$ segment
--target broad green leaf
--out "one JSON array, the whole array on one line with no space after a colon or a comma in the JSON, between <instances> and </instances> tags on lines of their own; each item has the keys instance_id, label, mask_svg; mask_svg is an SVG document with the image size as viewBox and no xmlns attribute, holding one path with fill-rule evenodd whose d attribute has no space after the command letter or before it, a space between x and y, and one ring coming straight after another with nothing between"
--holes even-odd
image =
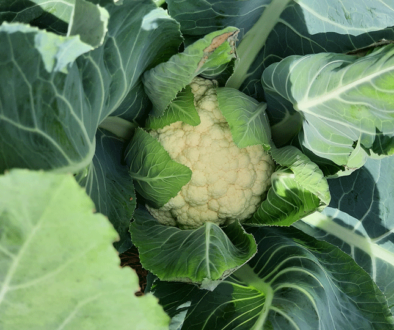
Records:
<instances>
[{"instance_id":1,"label":"broad green leaf","mask_svg":"<svg viewBox=\"0 0 394 330\"><path fill-rule=\"evenodd\" d=\"M226 86L239 89L249 75L249 71L255 60L268 39L269 35L275 26L280 20L280 16L290 2L290 0L272 0L262 14L255 24L243 37L237 48L237 52L240 60L235 63L234 73L227 82Z\"/></svg>"},{"instance_id":2,"label":"broad green leaf","mask_svg":"<svg viewBox=\"0 0 394 330\"><path fill-rule=\"evenodd\" d=\"M340 165L359 167L363 165L362 159L357 163L352 158L352 164L349 164L349 159L354 150L353 144L359 141L363 149L368 150L374 149L374 142L377 134L382 134L394 141L394 104L392 96L394 90L394 86L391 81L391 77L394 72L394 45L388 45L362 58L354 56L329 53L305 56L291 56L280 62L272 65L264 71L262 80L268 103L273 99L284 99L291 102L295 110L300 112L303 117L303 130L300 134L301 143L319 157L326 158Z\"/></svg>"},{"instance_id":3,"label":"broad green leaf","mask_svg":"<svg viewBox=\"0 0 394 330\"><path fill-rule=\"evenodd\" d=\"M168 153L158 141L148 133L141 129L137 129L130 143L127 148L125 155L125 159L129 167L129 173L135 184L135 188L140 195L145 198L148 204L155 208L160 208L179 192L182 187L190 181L192 173L188 167L172 160Z\"/></svg>"},{"instance_id":4,"label":"broad green leaf","mask_svg":"<svg viewBox=\"0 0 394 330\"><path fill-rule=\"evenodd\" d=\"M34 0L30 1L24 0L15 0L13 1L3 1L0 5L0 23L5 22L16 22L29 24L64 36L80 35L81 40L95 48L101 45L107 31L107 26L109 17L107 11L103 8L88 1L82 0L55 0L51 1L43 0Z\"/></svg>"},{"instance_id":5,"label":"broad green leaf","mask_svg":"<svg viewBox=\"0 0 394 330\"><path fill-rule=\"evenodd\" d=\"M378 129L377 131L377 135L373 144L372 149L373 153L380 155L393 155L394 153L394 140L392 136L388 136L384 134L382 134Z\"/></svg>"},{"instance_id":6,"label":"broad green leaf","mask_svg":"<svg viewBox=\"0 0 394 330\"><path fill-rule=\"evenodd\" d=\"M294 0L299 4L302 9L307 27L310 34L314 34L323 32L328 32L343 33L345 30L349 35L353 35L357 36L366 32L366 28L369 31L377 31L393 25L394 3L390 0L386 0L372 1L366 0L354 2L353 0L332 0L327 2L323 2L311 0ZM319 19L319 25L317 22Z\"/></svg>"},{"instance_id":7,"label":"broad green leaf","mask_svg":"<svg viewBox=\"0 0 394 330\"><path fill-rule=\"evenodd\" d=\"M364 270L368 272L386 296L393 313L394 311L394 284L392 280L392 275L394 271L394 238L393 234L394 226L394 157L388 157L383 159L368 159L364 167L354 172L349 176L328 180L332 197L331 204L321 213L313 214L296 223L297 227L321 240L325 240L337 246L352 257Z\"/></svg>"},{"instance_id":8,"label":"broad green leaf","mask_svg":"<svg viewBox=\"0 0 394 330\"><path fill-rule=\"evenodd\" d=\"M215 80L220 87L224 87L227 81L234 71L235 59L232 59L231 61L225 64L205 70L204 72L200 74L200 76L206 79L213 80Z\"/></svg>"},{"instance_id":9,"label":"broad green leaf","mask_svg":"<svg viewBox=\"0 0 394 330\"><path fill-rule=\"evenodd\" d=\"M166 0L170 14L175 19L180 23L183 34L189 36L202 36L215 31L222 29L227 26L234 26L241 27L246 31L250 30L253 26L256 20L260 16L271 0L230 1L208 0L190 0L184 1L170 0Z\"/></svg>"},{"instance_id":10,"label":"broad green leaf","mask_svg":"<svg viewBox=\"0 0 394 330\"><path fill-rule=\"evenodd\" d=\"M68 72L67 67L73 63L79 56L93 49L91 46L81 41L79 36L65 37L50 33L25 24L15 23L3 23L0 27L0 37L3 44L8 44L9 49L2 51L1 55L6 63L11 62L13 66L18 67L13 61L20 62L20 75L28 84L30 79L35 77L30 77L27 65L34 63L42 63L46 74L62 72L66 74ZM23 50L36 57L30 62L23 58L22 47L26 47ZM12 71L4 69L4 72L9 75ZM3 68L6 65L2 63ZM11 76L7 76L11 80ZM18 79L16 76L14 79ZM8 83L12 83L10 80Z\"/></svg>"},{"instance_id":11,"label":"broad green leaf","mask_svg":"<svg viewBox=\"0 0 394 330\"><path fill-rule=\"evenodd\" d=\"M111 116L114 116L122 118L132 123L137 126L143 127L145 122L152 107L152 105L149 99L144 90L143 85L140 80L128 93L123 101L115 111L111 113Z\"/></svg>"},{"instance_id":12,"label":"broad green leaf","mask_svg":"<svg viewBox=\"0 0 394 330\"><path fill-rule=\"evenodd\" d=\"M56 0L52 1L42 0L15 0L11 1L0 1L0 23L7 22L17 22L29 24L61 35L66 35L68 30L68 26L73 14L75 4L75 0Z\"/></svg>"},{"instance_id":13,"label":"broad green leaf","mask_svg":"<svg viewBox=\"0 0 394 330\"><path fill-rule=\"evenodd\" d=\"M256 100L233 88L217 88L217 96L219 104L219 107L230 127L234 143L240 148L259 144L263 145L266 150L270 149L271 136L269 123L265 112L266 108L266 104L259 104Z\"/></svg>"},{"instance_id":14,"label":"broad green leaf","mask_svg":"<svg viewBox=\"0 0 394 330\"><path fill-rule=\"evenodd\" d=\"M0 69L2 76L0 83L0 147L2 151L0 155L0 173L7 169L14 167L21 167L37 169L54 169L61 168L65 171L73 172L82 168L89 164L94 153L94 137L95 129L87 124L90 118L85 118L86 124L82 120L82 114L73 111L81 110L81 106L87 106L86 102L78 92L82 89L78 69L75 65L70 66L77 56L92 48L80 41L78 37L63 37L21 24L10 24L4 23L0 28L0 44L8 46L0 48ZM68 70L68 74L64 74L64 70Z\"/></svg>"},{"instance_id":15,"label":"broad green leaf","mask_svg":"<svg viewBox=\"0 0 394 330\"><path fill-rule=\"evenodd\" d=\"M113 244L120 254L132 247L129 230L129 227L136 204L136 199L132 180L129 175L127 166L122 164L125 142L103 129L99 129L96 134L96 151L92 162L86 170L77 177L77 181L84 188L95 204L97 211L108 217L109 220L117 231L120 237L119 241Z\"/></svg>"},{"instance_id":16,"label":"broad green leaf","mask_svg":"<svg viewBox=\"0 0 394 330\"><path fill-rule=\"evenodd\" d=\"M67 35L79 35L82 41L94 47L98 47L103 43L107 30L109 16L108 11L98 5L95 5L89 2L81 0L75 0L72 16L68 27L68 31Z\"/></svg>"},{"instance_id":17,"label":"broad green leaf","mask_svg":"<svg viewBox=\"0 0 394 330\"><path fill-rule=\"evenodd\" d=\"M153 104L153 116L160 117L171 101L175 99L176 95L192 81L192 79L207 69L215 67L231 61L235 56L234 41L239 30L233 27L229 27L207 35L186 48L183 52L172 56L168 62L163 63L148 71L143 76L143 81L145 90Z\"/></svg>"},{"instance_id":18,"label":"broad green leaf","mask_svg":"<svg viewBox=\"0 0 394 330\"><path fill-rule=\"evenodd\" d=\"M369 31L377 31L393 25L394 6L390 0L374 1L359 1L345 0L341 1L333 0L322 2L311 0L295 0L296 4L289 5L302 9L303 18L310 34L316 34L324 32L346 33L350 35L359 35ZM167 0L168 5L171 16L181 23L183 33L187 35L203 35L227 26L235 26L244 28L245 32L249 31L270 3L280 1L263 0L238 1L202 0L189 0L183 1Z\"/></svg>"},{"instance_id":19,"label":"broad green leaf","mask_svg":"<svg viewBox=\"0 0 394 330\"><path fill-rule=\"evenodd\" d=\"M272 148L271 153L275 161L282 166L285 166L292 170L294 174L294 178L298 183L317 196L323 203L328 205L330 201L330 195L327 181L326 180L317 166L312 162L301 152L295 148L290 146L282 148Z\"/></svg>"},{"instance_id":20,"label":"broad green leaf","mask_svg":"<svg viewBox=\"0 0 394 330\"><path fill-rule=\"evenodd\" d=\"M176 122L181 121L192 126L196 126L200 124L200 118L194 104L194 96L189 85L185 89L180 92L175 100L169 104L169 105L162 117L156 117L150 116L144 126L149 129L159 129Z\"/></svg>"},{"instance_id":21,"label":"broad green leaf","mask_svg":"<svg viewBox=\"0 0 394 330\"><path fill-rule=\"evenodd\" d=\"M293 228L256 228L251 230L258 244L258 254L248 263L224 281L212 292L200 290L193 285L156 281L152 289L167 313L173 318L183 316L182 330L232 329L245 330L271 329L276 330L313 330L320 329L324 330L339 329L353 330L360 329L394 329L394 320L388 308L386 299L369 276L349 256L330 244L319 241Z\"/></svg>"},{"instance_id":22,"label":"broad green leaf","mask_svg":"<svg viewBox=\"0 0 394 330\"><path fill-rule=\"evenodd\" d=\"M290 1L286 8L281 14L272 30L269 30L263 19L261 29L257 29L256 42L251 45L256 47L264 36L268 33L265 43L258 51L257 57L250 66L239 90L259 101L265 101L264 92L261 83L261 76L264 70L271 64L292 55L303 55L327 52L344 53L367 46L382 39L394 40L394 29L385 27L394 25L394 15L390 15L393 6L391 1L360 1L346 0L312 1ZM243 36L249 32L256 24L264 13L271 0L226 1L220 0L191 0L185 1L167 0L170 14L181 24L181 30L186 40L198 38L208 33L219 30L227 26L235 26L240 29L239 38L242 44ZM270 120L272 136L275 143L278 147L284 145L297 134L302 126L301 116L293 108L291 103L281 102L275 104L269 103L267 110L267 114ZM270 15L270 21L276 17ZM238 54L242 62L242 54Z\"/></svg>"},{"instance_id":23,"label":"broad green leaf","mask_svg":"<svg viewBox=\"0 0 394 330\"><path fill-rule=\"evenodd\" d=\"M75 57L84 51L79 51L78 37L62 37L52 33L21 25L2 25L0 32L0 43L8 46L0 48L0 70L2 74L0 85L0 171L14 167L22 167L36 169L55 170L59 172L76 172L88 166L94 156L95 142L95 135L98 125L108 116L120 108L126 118L140 118L141 106L129 108L137 113L124 113L127 109L123 102L134 98L131 93L142 93L141 88L136 88L140 83L140 76L146 69L166 60L177 51L181 40L177 23L162 9L157 7L149 0L132 1L128 0L121 6L109 5L105 8L110 14L108 31L103 45L73 61ZM67 74L58 71L63 68L68 70ZM70 41L77 40L75 44L69 45ZM65 45L73 46L70 51Z\"/></svg>"},{"instance_id":24,"label":"broad green leaf","mask_svg":"<svg viewBox=\"0 0 394 330\"><path fill-rule=\"evenodd\" d=\"M298 135L297 137L291 140L291 145L296 147L313 162L319 166L323 173L325 177L337 177L340 173L344 173L348 171L352 171L355 169L346 168L346 170L344 166L340 166L328 159L317 156L317 155L300 143ZM302 126L302 121L301 124Z\"/></svg>"},{"instance_id":25,"label":"broad green leaf","mask_svg":"<svg viewBox=\"0 0 394 330\"><path fill-rule=\"evenodd\" d=\"M253 216L247 223L253 225L273 225L288 226L309 214L328 205L330 201L330 195L327 181L322 172L317 165L308 159L303 153L293 146L289 146L277 149L274 145L270 151L273 158L280 165L272 175L271 180L272 185L268 192L267 196Z\"/></svg>"},{"instance_id":26,"label":"broad green leaf","mask_svg":"<svg viewBox=\"0 0 394 330\"><path fill-rule=\"evenodd\" d=\"M133 244L138 247L140 259L143 267L158 276L161 280L187 282L202 284L206 289L217 285L216 281L224 279L249 260L256 252L256 245L252 235L246 233L238 221L222 228L212 222L208 222L200 228L192 230L185 230L161 224L146 210L137 209L130 228Z\"/></svg>"},{"instance_id":27,"label":"broad green leaf","mask_svg":"<svg viewBox=\"0 0 394 330\"><path fill-rule=\"evenodd\" d=\"M118 256L111 244L118 235L104 216L93 213L94 204L77 184L71 175L61 175L23 170L13 170L0 178L0 328L10 330L79 329L148 329L168 329L168 319L153 296L138 298L133 294L138 290L138 279L135 273L128 268L120 269Z\"/></svg>"}]
</instances>

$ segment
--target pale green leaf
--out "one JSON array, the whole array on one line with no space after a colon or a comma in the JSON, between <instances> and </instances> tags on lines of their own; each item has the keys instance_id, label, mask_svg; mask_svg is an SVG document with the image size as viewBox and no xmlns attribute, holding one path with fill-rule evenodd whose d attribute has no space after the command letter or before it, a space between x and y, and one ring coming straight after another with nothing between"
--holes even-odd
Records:
<instances>
[{"instance_id":1,"label":"pale green leaf","mask_svg":"<svg viewBox=\"0 0 394 330\"><path fill-rule=\"evenodd\" d=\"M150 116L144 126L149 129L159 129L178 121L194 126L200 125L200 118L194 104L194 96L189 85L185 89L180 92L175 100L170 103L168 107L164 113L162 117L156 117Z\"/></svg>"},{"instance_id":2,"label":"pale green leaf","mask_svg":"<svg viewBox=\"0 0 394 330\"><path fill-rule=\"evenodd\" d=\"M234 41L239 29L232 27L227 28L207 35L186 48L182 53L172 56L168 62L163 63L144 73L143 80L145 90L153 104L153 115L157 117L161 116L172 100L174 100L178 92L185 88L192 80L195 77L207 69L215 67L228 62L235 57Z\"/></svg>"},{"instance_id":3,"label":"pale green leaf","mask_svg":"<svg viewBox=\"0 0 394 330\"><path fill-rule=\"evenodd\" d=\"M263 103L259 104L256 100L233 88L217 88L217 96L220 110L223 114L230 127L234 143L240 148L259 144L263 145L266 150L270 149L271 134L268 119L265 112L266 108L266 104Z\"/></svg>"},{"instance_id":4,"label":"pale green leaf","mask_svg":"<svg viewBox=\"0 0 394 330\"><path fill-rule=\"evenodd\" d=\"M269 190L266 197L251 219L247 220L247 224L260 225L273 225L288 226L309 214L328 205L330 201L330 195L327 181L318 166L314 163L298 149L292 146L288 146L283 148L277 148L272 146L270 153L275 161L280 165L272 175L271 180L272 185Z\"/></svg>"},{"instance_id":5,"label":"pale green leaf","mask_svg":"<svg viewBox=\"0 0 394 330\"><path fill-rule=\"evenodd\" d=\"M394 72L394 45L389 45L361 58L355 56L327 53L305 56L291 56L280 62L272 65L264 71L262 80L266 94L268 105L272 99L274 103L281 99L291 102L295 110L301 113L303 120L303 130L300 134L300 140L304 147L310 150L318 156L330 160L339 165L354 165L354 157L352 160L353 164L349 164L349 159L354 151L354 143L358 141L363 149L388 154L390 150L376 150L374 143L378 136L383 135L394 141L394 104L393 100L394 86L391 78ZM358 161L358 165L362 165L362 161Z\"/></svg>"},{"instance_id":6,"label":"pale green leaf","mask_svg":"<svg viewBox=\"0 0 394 330\"><path fill-rule=\"evenodd\" d=\"M129 173L134 182L136 191L154 208L160 208L179 192L182 187L190 181L192 172L188 167L177 162L171 159L170 155L158 141L148 133L141 129L137 129L130 143L127 148L125 155L125 159L129 167Z\"/></svg>"},{"instance_id":7,"label":"pale green leaf","mask_svg":"<svg viewBox=\"0 0 394 330\"><path fill-rule=\"evenodd\" d=\"M119 267L119 258L111 243L117 238L116 232L105 217L100 214L93 214L94 205L83 189L79 187L72 175L60 175L22 170L13 170L0 178L0 328L9 330L78 329L106 330L111 329L145 329L167 329L169 320L152 295L138 298L133 294L139 289L137 275L128 268L123 269Z\"/></svg>"}]
</instances>

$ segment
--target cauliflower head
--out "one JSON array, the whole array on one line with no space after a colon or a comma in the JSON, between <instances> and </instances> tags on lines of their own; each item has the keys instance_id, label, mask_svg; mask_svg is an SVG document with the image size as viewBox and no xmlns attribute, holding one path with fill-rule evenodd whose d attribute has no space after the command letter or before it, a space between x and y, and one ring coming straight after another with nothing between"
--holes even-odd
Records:
<instances>
[{"instance_id":1,"label":"cauliflower head","mask_svg":"<svg viewBox=\"0 0 394 330\"><path fill-rule=\"evenodd\" d=\"M221 225L237 219L241 221L250 217L256 210L264 194L268 189L271 183L270 177L274 170L274 163L271 157L266 153L261 145L250 146L242 149L237 147L233 141L229 125L220 111L213 82L200 78L195 78L190 85L193 93L196 109L200 117L201 123L197 126L192 126L179 121L160 129L151 131L151 135L159 141L172 159L190 168L192 172L192 178L175 197L170 199L164 206L158 209L147 206L151 214L161 223L166 225L177 226L183 229L193 229L199 227L208 221Z\"/></svg>"}]
</instances>

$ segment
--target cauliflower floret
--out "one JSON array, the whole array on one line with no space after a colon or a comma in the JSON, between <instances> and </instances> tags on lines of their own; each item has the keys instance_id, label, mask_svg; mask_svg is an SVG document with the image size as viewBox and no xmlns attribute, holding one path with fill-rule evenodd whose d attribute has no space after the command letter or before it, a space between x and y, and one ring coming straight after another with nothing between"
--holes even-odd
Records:
<instances>
[{"instance_id":1,"label":"cauliflower floret","mask_svg":"<svg viewBox=\"0 0 394 330\"><path fill-rule=\"evenodd\" d=\"M236 146L232 139L230 128L220 110L216 95L216 91L212 82L201 78L195 78L190 85L195 99L195 104L201 120L200 124L194 127L181 122L177 122L152 132L151 135L155 137L174 160L189 167L192 171L192 177L189 183L182 187L181 191L165 205L158 210L147 206L152 215L160 222L166 225L177 226L183 229L193 229L199 227L208 221L221 225L237 219L241 221L250 217L256 210L264 193L268 190L271 183L270 178L274 170L274 162L259 144L241 149Z\"/></svg>"}]
</instances>

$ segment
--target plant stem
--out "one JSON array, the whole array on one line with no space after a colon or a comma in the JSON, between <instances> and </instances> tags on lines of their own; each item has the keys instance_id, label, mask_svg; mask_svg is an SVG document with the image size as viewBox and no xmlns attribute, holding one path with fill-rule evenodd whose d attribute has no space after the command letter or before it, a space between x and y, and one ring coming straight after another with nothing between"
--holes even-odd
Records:
<instances>
[{"instance_id":1,"label":"plant stem","mask_svg":"<svg viewBox=\"0 0 394 330\"><path fill-rule=\"evenodd\" d=\"M273 296L273 291L272 287L261 279L253 270L247 263L239 269L233 274L243 282L249 286L264 294L266 299L264 305L263 309L260 315L251 330L258 330L263 329L263 326L267 318L270 308L272 304Z\"/></svg>"},{"instance_id":2,"label":"plant stem","mask_svg":"<svg viewBox=\"0 0 394 330\"><path fill-rule=\"evenodd\" d=\"M227 82L226 87L230 87L239 89L242 84L248 75L248 71L260 51L265 44L270 33L277 23L283 11L291 0L272 0L259 19L253 27L246 33L237 49L237 53L239 58L235 65L235 69L233 74Z\"/></svg>"},{"instance_id":3,"label":"plant stem","mask_svg":"<svg viewBox=\"0 0 394 330\"><path fill-rule=\"evenodd\" d=\"M108 116L99 126L99 127L104 129L114 134L118 137L126 141L130 140L133 134L136 125L126 120L119 117Z\"/></svg>"},{"instance_id":4,"label":"plant stem","mask_svg":"<svg viewBox=\"0 0 394 330\"><path fill-rule=\"evenodd\" d=\"M164 0L154 0L154 2L157 6L158 7L162 6L166 1Z\"/></svg>"}]
</instances>

